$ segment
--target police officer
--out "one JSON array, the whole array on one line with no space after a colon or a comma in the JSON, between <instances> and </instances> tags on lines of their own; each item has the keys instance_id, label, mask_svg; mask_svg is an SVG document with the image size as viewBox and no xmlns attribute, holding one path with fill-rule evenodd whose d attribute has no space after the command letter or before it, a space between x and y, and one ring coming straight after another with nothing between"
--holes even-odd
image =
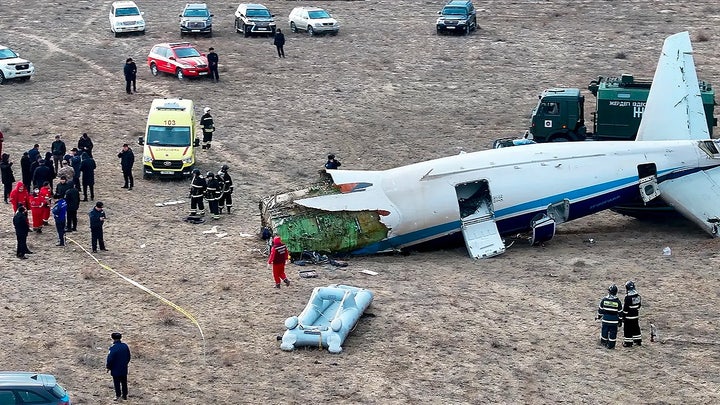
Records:
<instances>
[{"instance_id":1,"label":"police officer","mask_svg":"<svg viewBox=\"0 0 720 405\"><path fill-rule=\"evenodd\" d=\"M600 343L609 349L614 349L616 342L617 328L622 325L622 303L617 297L618 287L614 284L608 287L608 295L601 299L598 309L597 319L602 319L601 336Z\"/></svg>"},{"instance_id":2,"label":"police officer","mask_svg":"<svg viewBox=\"0 0 720 405\"><path fill-rule=\"evenodd\" d=\"M207 180L206 196L211 214L213 219L216 220L220 218L219 213L219 207L218 203L220 196L220 185L218 181L215 177L213 172L209 172L205 175Z\"/></svg>"},{"instance_id":3,"label":"police officer","mask_svg":"<svg viewBox=\"0 0 720 405\"><path fill-rule=\"evenodd\" d=\"M191 182L190 193L191 202L190 217L195 218L205 215L204 199L204 195L207 187L206 180L203 178L199 169L193 169L193 178Z\"/></svg>"},{"instance_id":4,"label":"police officer","mask_svg":"<svg viewBox=\"0 0 720 405\"><path fill-rule=\"evenodd\" d=\"M623 346L630 347L634 344L641 346L642 340L641 332L639 324L639 310L641 306L641 296L637 293L635 283L632 281L627 281L625 285L626 291L626 296L624 300L623 314L624 326L624 337Z\"/></svg>"},{"instance_id":5,"label":"police officer","mask_svg":"<svg viewBox=\"0 0 720 405\"><path fill-rule=\"evenodd\" d=\"M336 158L334 154L329 154L327 158L327 162L325 164L325 168L329 170L333 170L338 169L341 165L341 164Z\"/></svg>"},{"instance_id":6,"label":"police officer","mask_svg":"<svg viewBox=\"0 0 720 405\"><path fill-rule=\"evenodd\" d=\"M228 214L231 213L232 205L232 194L234 189L232 179L228 172L229 168L228 164L224 164L218 172L218 180L222 182L223 189L222 190L222 194L219 201L219 211L222 212L225 207Z\"/></svg>"},{"instance_id":7,"label":"police officer","mask_svg":"<svg viewBox=\"0 0 720 405\"><path fill-rule=\"evenodd\" d=\"M202 149L210 149L211 145L212 137L214 130L214 123L212 115L210 113L210 108L205 106L204 110L204 114L201 118L200 123L203 133L203 142Z\"/></svg>"}]
</instances>

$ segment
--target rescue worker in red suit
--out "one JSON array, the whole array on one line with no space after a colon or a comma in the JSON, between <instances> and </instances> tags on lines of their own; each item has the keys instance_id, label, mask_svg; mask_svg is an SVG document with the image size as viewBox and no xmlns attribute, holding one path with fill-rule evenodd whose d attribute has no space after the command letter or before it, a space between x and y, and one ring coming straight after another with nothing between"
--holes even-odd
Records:
<instances>
[{"instance_id":1,"label":"rescue worker in red suit","mask_svg":"<svg viewBox=\"0 0 720 405\"><path fill-rule=\"evenodd\" d=\"M275 284L275 288L279 289L282 281L289 287L290 282L285 274L285 267L288 257L288 251L286 245L282 243L281 237L276 236L273 241L268 261L268 266L272 266L273 277Z\"/></svg>"},{"instance_id":2,"label":"rescue worker in red suit","mask_svg":"<svg viewBox=\"0 0 720 405\"><path fill-rule=\"evenodd\" d=\"M29 193L22 181L18 181L16 184L14 189L10 192L9 196L9 200L12 206L13 210L13 214L17 212L19 204L20 205L24 206L26 209L29 208Z\"/></svg>"},{"instance_id":3,"label":"rescue worker in red suit","mask_svg":"<svg viewBox=\"0 0 720 405\"><path fill-rule=\"evenodd\" d=\"M35 189L30 197L30 208L32 216L32 225L33 231L38 233L42 233L44 210L46 203L45 197L39 195L39 190Z\"/></svg>"},{"instance_id":4,"label":"rescue worker in red suit","mask_svg":"<svg viewBox=\"0 0 720 405\"><path fill-rule=\"evenodd\" d=\"M53 192L49 182L47 180L39 191L39 195L45 199L45 204L43 208L43 216L42 220L44 225L48 225L51 211L52 199Z\"/></svg>"}]
</instances>

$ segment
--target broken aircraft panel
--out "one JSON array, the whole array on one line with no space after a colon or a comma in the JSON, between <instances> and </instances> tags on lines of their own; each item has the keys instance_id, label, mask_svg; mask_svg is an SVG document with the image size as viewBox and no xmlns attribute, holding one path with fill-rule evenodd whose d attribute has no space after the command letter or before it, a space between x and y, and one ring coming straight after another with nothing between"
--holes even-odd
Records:
<instances>
[{"instance_id":1,"label":"broken aircraft panel","mask_svg":"<svg viewBox=\"0 0 720 405\"><path fill-rule=\"evenodd\" d=\"M296 254L306 251L332 252L334 253L349 252L366 245L379 242L387 237L389 228L381 222L381 216L388 213L381 211L362 210L326 211L307 207L294 203L299 199L360 191L370 184L366 183L357 185L347 184L340 186L320 184L310 188L277 195L263 199L260 204L262 225L271 228L274 234L280 236L286 244L290 252Z\"/></svg>"}]
</instances>

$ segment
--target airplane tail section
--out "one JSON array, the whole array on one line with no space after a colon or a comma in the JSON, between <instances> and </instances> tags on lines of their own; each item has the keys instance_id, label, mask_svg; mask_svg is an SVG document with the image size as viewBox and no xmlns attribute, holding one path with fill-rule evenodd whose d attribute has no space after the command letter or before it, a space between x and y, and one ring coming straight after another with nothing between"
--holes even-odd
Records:
<instances>
[{"instance_id":1,"label":"airplane tail section","mask_svg":"<svg viewBox=\"0 0 720 405\"><path fill-rule=\"evenodd\" d=\"M643 141L708 139L710 138L692 53L692 48L688 31L671 35L665 40L639 128L636 140Z\"/></svg>"}]
</instances>

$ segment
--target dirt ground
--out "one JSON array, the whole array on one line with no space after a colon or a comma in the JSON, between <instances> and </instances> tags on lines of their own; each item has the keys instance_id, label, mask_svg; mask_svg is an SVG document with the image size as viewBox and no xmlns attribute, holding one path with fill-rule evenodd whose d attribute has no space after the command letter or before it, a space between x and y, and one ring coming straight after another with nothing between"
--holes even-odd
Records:
<instances>
[{"instance_id":1,"label":"dirt ground","mask_svg":"<svg viewBox=\"0 0 720 405\"><path fill-rule=\"evenodd\" d=\"M640 78L652 77L664 37L679 31L690 30L699 77L720 85L720 6L710 1L477 1L479 30L467 37L435 36L434 21L442 1L387 0L310 2L329 9L342 24L339 36L316 37L287 33L286 59L278 59L269 38L244 38L232 29L235 2L208 1L215 16L215 37L193 39L202 50L214 45L221 58L221 83L152 76L144 61L152 44L179 40L177 20L181 2L139 1L148 25L147 35L114 38L108 28L109 1L2 0L0 40L34 62L38 73L28 82L0 86L0 129L6 134L3 151L11 154L18 179L20 154L39 142L45 151L58 133L72 146L84 131L95 141L97 172L96 200L103 200L109 218L104 228L109 251L96 256L102 263L158 293L195 316L204 334L186 317L98 264L76 244L57 249L53 228L30 236L31 259L22 262L14 258L15 242L9 205L0 211L0 369L53 373L69 391L74 404L105 404L113 397L112 381L103 368L111 331L122 331L134 355L130 371L130 404L345 403L720 403L720 344L717 318L720 289L718 242L685 221L662 223L641 222L609 212L560 226L558 235L544 247L514 246L495 260L472 261L463 247L399 255L352 257L347 268L317 266L318 279L299 279L296 265L288 268L293 286L276 291L260 251L258 203L261 196L301 187L314 181L327 153L334 152L347 169L381 169L488 147L494 139L523 133L538 93L546 87L584 87L597 76L631 73ZM152 98L191 97L198 107L211 106L218 128L211 151L197 153L203 173L229 163L235 183L235 213L210 224L192 225L183 222L189 204L155 207L155 203L186 198L189 182L145 181L140 178L141 147L137 146ZM345 342L340 356L313 349L282 352L275 337L282 334L284 318L301 312L314 286L342 283L373 289L376 299ZM644 300L641 321L645 342L641 348L607 350L598 346L599 326L593 314L609 283L623 284L634 279ZM134 145L136 186L130 193L123 189L117 153L124 142ZM139 61L138 95L125 95L121 67L128 56ZM89 248L88 203L81 203L79 231L69 236L81 246ZM301 2L265 1L285 29L290 10ZM658 325L660 342L650 343L649 322ZM214 225L228 237L202 233ZM663 247L671 247L672 256L662 256Z\"/></svg>"}]
</instances>

